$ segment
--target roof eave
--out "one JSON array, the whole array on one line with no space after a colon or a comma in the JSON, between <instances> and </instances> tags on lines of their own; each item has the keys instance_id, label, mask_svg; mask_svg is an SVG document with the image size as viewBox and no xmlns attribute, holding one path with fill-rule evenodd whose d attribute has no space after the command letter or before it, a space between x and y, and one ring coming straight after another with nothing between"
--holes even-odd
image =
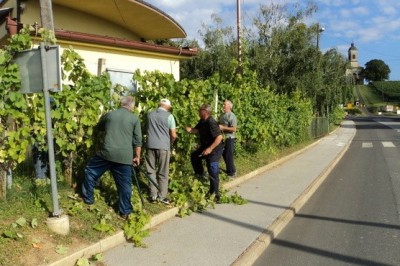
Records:
<instances>
[{"instance_id":1,"label":"roof eave","mask_svg":"<svg viewBox=\"0 0 400 266\"><path fill-rule=\"evenodd\" d=\"M66 40L105 45L116 47L133 49L137 50L162 53L186 57L192 57L197 55L197 48L183 47L178 48L169 46L164 46L135 41L127 40L123 39L97 35L83 33L71 31L61 30L55 30L55 34L57 39L61 39Z\"/></svg>"}]
</instances>

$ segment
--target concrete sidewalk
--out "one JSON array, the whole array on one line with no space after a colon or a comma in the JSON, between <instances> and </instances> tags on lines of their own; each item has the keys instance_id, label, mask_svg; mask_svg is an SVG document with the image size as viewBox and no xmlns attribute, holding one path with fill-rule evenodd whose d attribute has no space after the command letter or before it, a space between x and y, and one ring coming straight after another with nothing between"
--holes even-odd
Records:
<instances>
[{"instance_id":1,"label":"concrete sidewalk","mask_svg":"<svg viewBox=\"0 0 400 266\"><path fill-rule=\"evenodd\" d=\"M230 204L217 204L215 209L209 209L203 213L196 213L184 218L176 218L177 208L172 209L156 217L152 220L150 236L144 240L149 248L136 248L130 243L125 242L122 232L67 258L51 265L73 265L78 258L99 252L103 252L105 264L109 266L144 265L251 265L265 249L271 241L285 226L319 186L347 149L355 134L355 127L353 121L344 121L341 127L331 134L306 148L244 176L239 177L224 186L237 193L248 200L248 204L238 206Z\"/></svg>"}]
</instances>

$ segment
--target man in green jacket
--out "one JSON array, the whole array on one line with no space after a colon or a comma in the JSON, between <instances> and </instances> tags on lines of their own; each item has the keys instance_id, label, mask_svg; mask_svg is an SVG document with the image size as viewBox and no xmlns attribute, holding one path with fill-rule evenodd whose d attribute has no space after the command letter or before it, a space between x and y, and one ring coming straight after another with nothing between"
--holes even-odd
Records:
<instances>
[{"instance_id":1,"label":"man in green jacket","mask_svg":"<svg viewBox=\"0 0 400 266\"><path fill-rule=\"evenodd\" d=\"M94 204L93 190L99 179L109 169L117 186L119 200L118 211L122 218L126 219L133 210L131 202L132 186L132 165L139 165L141 152L142 140L142 136L140 122L137 116L132 112L135 104L134 98L130 96L124 96L121 100L119 109L115 110L104 115L100 120L97 126L99 130L105 133L102 145L100 149L89 161L85 168L85 179L82 185L82 191L83 199L86 204Z\"/></svg>"}]
</instances>

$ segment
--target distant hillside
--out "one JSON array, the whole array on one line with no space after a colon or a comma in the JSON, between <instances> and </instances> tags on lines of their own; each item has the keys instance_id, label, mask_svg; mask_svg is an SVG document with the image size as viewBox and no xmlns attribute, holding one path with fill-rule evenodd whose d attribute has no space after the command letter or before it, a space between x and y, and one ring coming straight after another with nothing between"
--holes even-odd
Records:
<instances>
[{"instance_id":1,"label":"distant hillside","mask_svg":"<svg viewBox=\"0 0 400 266\"><path fill-rule=\"evenodd\" d=\"M368 85L373 89L375 89L378 93L383 94L391 99L397 99L397 101L400 97L400 81L374 81L376 82L372 82Z\"/></svg>"},{"instance_id":2,"label":"distant hillside","mask_svg":"<svg viewBox=\"0 0 400 266\"><path fill-rule=\"evenodd\" d=\"M381 81L379 82L373 82L368 85L363 85L357 86L355 94L363 104L367 107L370 112L375 113L383 110L384 106L388 105L392 105L395 107L400 106L400 81Z\"/></svg>"}]
</instances>

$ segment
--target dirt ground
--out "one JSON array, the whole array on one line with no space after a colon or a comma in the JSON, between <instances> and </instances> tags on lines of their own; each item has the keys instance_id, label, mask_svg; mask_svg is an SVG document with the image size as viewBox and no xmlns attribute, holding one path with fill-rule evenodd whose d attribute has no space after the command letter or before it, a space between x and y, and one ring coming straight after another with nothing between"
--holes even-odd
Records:
<instances>
[{"instance_id":1,"label":"dirt ground","mask_svg":"<svg viewBox=\"0 0 400 266\"><path fill-rule=\"evenodd\" d=\"M58 246L54 238L54 235L43 235L41 236L35 236L35 239L32 239L32 245L31 249L27 250L25 254L20 258L20 265L31 266L43 266L48 265L57 261L86 247L92 243L84 242L82 240L77 238L71 239L71 242L64 246L66 248L63 250L65 253L60 254L56 251Z\"/></svg>"}]
</instances>

